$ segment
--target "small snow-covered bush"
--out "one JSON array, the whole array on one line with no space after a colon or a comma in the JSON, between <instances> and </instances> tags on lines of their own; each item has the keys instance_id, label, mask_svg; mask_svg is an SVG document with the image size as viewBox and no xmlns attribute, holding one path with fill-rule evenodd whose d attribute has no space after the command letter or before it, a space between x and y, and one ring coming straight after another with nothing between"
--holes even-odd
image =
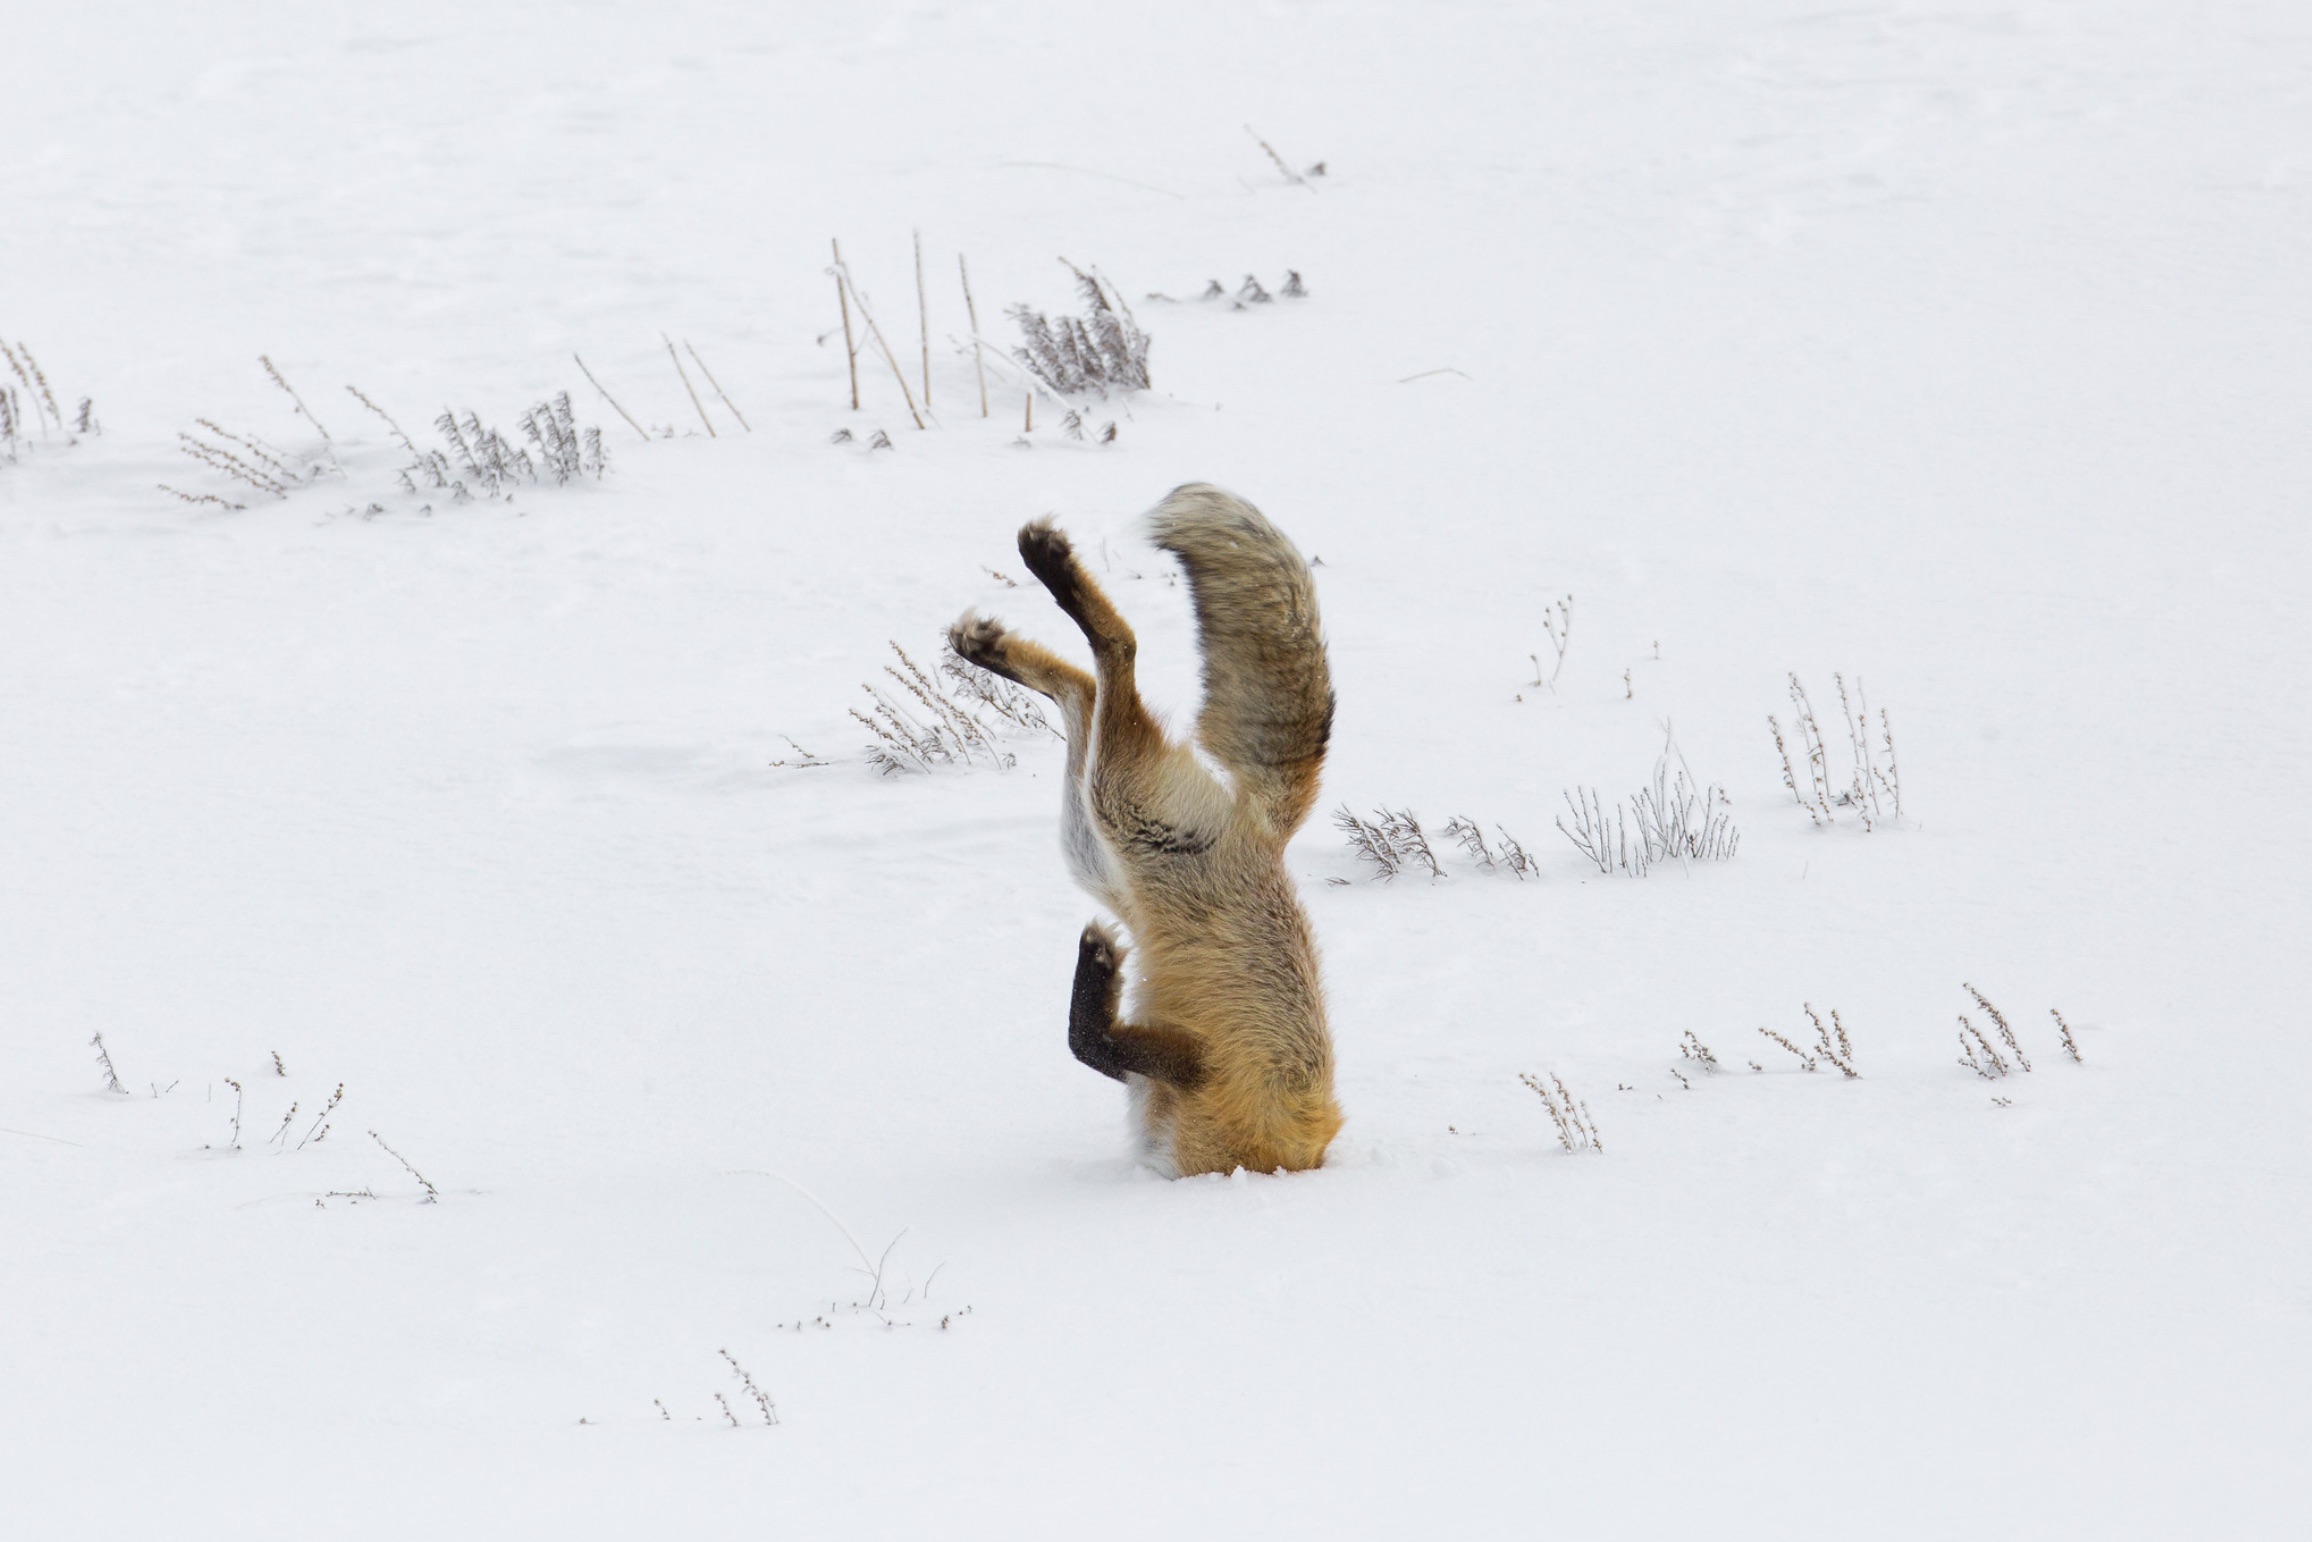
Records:
<instances>
[{"instance_id":1,"label":"small snow-covered bush","mask_svg":"<svg viewBox=\"0 0 2312 1542\"><path fill-rule=\"evenodd\" d=\"M1698 790L1671 741L1657 759L1652 781L1608 813L1595 789L1577 789L1563 794L1573 823L1560 815L1556 825L1587 861L1605 875L1619 870L1641 878L1660 862L1725 861L1735 856L1740 837L1725 809L1730 800L1715 783Z\"/></svg>"},{"instance_id":2,"label":"small snow-covered bush","mask_svg":"<svg viewBox=\"0 0 2312 1542\"><path fill-rule=\"evenodd\" d=\"M1102 276L1070 266L1085 304L1085 315L1050 317L1020 304L1008 311L1021 329L1024 346L1012 350L1015 358L1040 381L1061 396L1145 390L1150 386L1148 363L1150 338L1138 325L1122 295Z\"/></svg>"},{"instance_id":3,"label":"small snow-covered bush","mask_svg":"<svg viewBox=\"0 0 2312 1542\"><path fill-rule=\"evenodd\" d=\"M997 744L998 723L1025 732L1057 736L1031 692L973 665L948 649L939 669L948 685L923 670L894 640L890 645L900 664L883 668L899 694L869 681L861 686L872 702L871 710L850 709L850 715L876 736L866 748L867 761L887 775L985 763L999 770L1012 768L1017 758ZM998 722L989 723L982 713L992 713Z\"/></svg>"}]
</instances>

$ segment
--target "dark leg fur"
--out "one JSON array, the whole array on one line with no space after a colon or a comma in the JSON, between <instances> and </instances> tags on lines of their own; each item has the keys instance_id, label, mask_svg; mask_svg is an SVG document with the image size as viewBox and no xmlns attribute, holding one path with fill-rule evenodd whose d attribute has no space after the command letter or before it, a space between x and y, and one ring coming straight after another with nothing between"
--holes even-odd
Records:
<instances>
[{"instance_id":1,"label":"dark leg fur","mask_svg":"<svg viewBox=\"0 0 2312 1542\"><path fill-rule=\"evenodd\" d=\"M1082 587L1073 557L1072 543L1048 518L1025 525L1019 533L1018 548L1023 561L1030 571L1046 588L1063 611L1087 632L1091 631L1085 608Z\"/></svg>"},{"instance_id":2,"label":"dark leg fur","mask_svg":"<svg viewBox=\"0 0 2312 1542\"><path fill-rule=\"evenodd\" d=\"M1191 1036L1171 1029L1128 1025L1116 1021L1121 988L1121 951L1110 934L1095 922L1083 932L1069 1018L1069 1048L1082 1063L1120 1082L1127 1073L1139 1073L1187 1091L1203 1078L1202 1046Z\"/></svg>"}]
</instances>

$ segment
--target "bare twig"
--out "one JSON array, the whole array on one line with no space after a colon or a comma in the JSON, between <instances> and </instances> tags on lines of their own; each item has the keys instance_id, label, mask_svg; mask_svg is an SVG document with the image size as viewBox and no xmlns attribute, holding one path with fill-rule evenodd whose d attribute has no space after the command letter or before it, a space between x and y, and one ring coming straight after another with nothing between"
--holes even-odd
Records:
<instances>
[{"instance_id":1,"label":"bare twig","mask_svg":"<svg viewBox=\"0 0 2312 1542\"><path fill-rule=\"evenodd\" d=\"M929 359L928 309L923 269L920 230L914 230L913 236L916 284L919 304L919 330L923 395L923 405L928 412L932 406L932 392Z\"/></svg>"},{"instance_id":2,"label":"bare twig","mask_svg":"<svg viewBox=\"0 0 2312 1542\"><path fill-rule=\"evenodd\" d=\"M916 427L920 430L927 428L922 412L918 409L913 393L897 360L846 265L838 258L835 269L873 339L885 358L902 393Z\"/></svg>"},{"instance_id":3,"label":"bare twig","mask_svg":"<svg viewBox=\"0 0 2312 1542\"><path fill-rule=\"evenodd\" d=\"M837 283L839 304L841 309L848 367L852 410L857 411L861 407L856 362L858 352L851 323L847 284L838 239L831 242L834 266L831 271Z\"/></svg>"},{"instance_id":4,"label":"bare twig","mask_svg":"<svg viewBox=\"0 0 2312 1542\"><path fill-rule=\"evenodd\" d=\"M682 365L681 359L669 337L662 333L662 339L684 386L710 436L719 437Z\"/></svg>"},{"instance_id":5,"label":"bare twig","mask_svg":"<svg viewBox=\"0 0 2312 1542\"><path fill-rule=\"evenodd\" d=\"M1529 1073L1520 1073L1520 1080L1541 1099L1555 1126L1563 1149L1570 1154L1585 1150L1603 1152L1602 1141L1585 1103L1575 1098L1556 1074L1552 1073L1547 1083Z\"/></svg>"},{"instance_id":6,"label":"bare twig","mask_svg":"<svg viewBox=\"0 0 2312 1542\"><path fill-rule=\"evenodd\" d=\"M373 1128L369 1132L376 1143L404 1167L419 1184L426 1194L423 1203L437 1203L439 1196L438 1190L408 1159L384 1141Z\"/></svg>"},{"instance_id":7,"label":"bare twig","mask_svg":"<svg viewBox=\"0 0 2312 1542\"><path fill-rule=\"evenodd\" d=\"M90 1042L97 1052L97 1061L105 1077L108 1091L126 1096L128 1090L120 1079L102 1038L101 1032L96 1032Z\"/></svg>"},{"instance_id":8,"label":"bare twig","mask_svg":"<svg viewBox=\"0 0 2312 1542\"><path fill-rule=\"evenodd\" d=\"M709 381L712 388L741 426L744 431L751 434L751 426L720 385L700 355L686 337L683 347L690 354L693 361L699 365L701 372Z\"/></svg>"},{"instance_id":9,"label":"bare twig","mask_svg":"<svg viewBox=\"0 0 2312 1542\"><path fill-rule=\"evenodd\" d=\"M333 445L333 439L328 430L313 415L296 392L267 355L259 355L260 362L273 381L290 397L299 413L317 429L325 443Z\"/></svg>"},{"instance_id":10,"label":"bare twig","mask_svg":"<svg viewBox=\"0 0 2312 1542\"><path fill-rule=\"evenodd\" d=\"M970 327L981 402L983 419L990 415L986 384L984 357L985 350L979 336L979 329L976 317L976 308L968 278L968 267L963 255L959 253L958 260L962 286L967 306L967 319Z\"/></svg>"},{"instance_id":11,"label":"bare twig","mask_svg":"<svg viewBox=\"0 0 2312 1542\"><path fill-rule=\"evenodd\" d=\"M2072 1031L2060 1011L2050 1008L2050 1014L2058 1025L2064 1050L2075 1063L2083 1063L2083 1059L2075 1041Z\"/></svg>"},{"instance_id":12,"label":"bare twig","mask_svg":"<svg viewBox=\"0 0 2312 1542\"><path fill-rule=\"evenodd\" d=\"M1277 151L1247 123L1245 130L1265 152L1287 180L1302 186L1312 192L1316 191L1313 184L1303 175L1292 168Z\"/></svg>"},{"instance_id":13,"label":"bare twig","mask_svg":"<svg viewBox=\"0 0 2312 1542\"><path fill-rule=\"evenodd\" d=\"M581 371L597 391L647 443L650 436L641 426L608 392L584 364L582 358L574 353L573 357Z\"/></svg>"}]
</instances>

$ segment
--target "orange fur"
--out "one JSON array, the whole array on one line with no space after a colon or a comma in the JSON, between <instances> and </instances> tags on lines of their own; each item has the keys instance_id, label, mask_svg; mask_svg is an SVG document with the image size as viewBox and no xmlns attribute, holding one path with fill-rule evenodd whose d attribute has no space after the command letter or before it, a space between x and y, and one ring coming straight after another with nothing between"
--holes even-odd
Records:
<instances>
[{"instance_id":1,"label":"orange fur","mask_svg":"<svg viewBox=\"0 0 2312 1542\"><path fill-rule=\"evenodd\" d=\"M1135 688L1136 641L1130 628L1048 520L1021 530L1020 554L1093 645L1093 675L986 619L967 614L950 632L962 657L1047 695L1060 705L1069 743L1062 840L1078 880L1116 913L1131 935L1140 985L1127 1022L1116 1011L1125 951L1102 926L1088 927L1082 941L1069 1039L1080 1059L1129 1084L1151 1153L1181 1173L1315 1168L1341 1125L1315 940L1283 861L1284 846L1313 806L1334 706L1312 580L1298 552L1256 509L1214 488L1195 484L1175 490L1150 516L1155 542L1182 557L1196 601L1207 689L1197 740L1228 776L1214 777L1189 746L1169 741Z\"/></svg>"}]
</instances>

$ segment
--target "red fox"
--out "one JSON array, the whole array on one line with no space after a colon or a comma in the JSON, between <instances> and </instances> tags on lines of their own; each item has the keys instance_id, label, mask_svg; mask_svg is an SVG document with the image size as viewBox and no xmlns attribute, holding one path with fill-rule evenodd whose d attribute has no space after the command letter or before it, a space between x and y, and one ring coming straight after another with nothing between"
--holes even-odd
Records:
<instances>
[{"instance_id":1,"label":"red fox","mask_svg":"<svg viewBox=\"0 0 2312 1542\"><path fill-rule=\"evenodd\" d=\"M1285 845L1313 807L1335 703L1312 579L1299 551L1254 507L1208 484L1178 487L1147 518L1154 544L1180 556L1193 592L1206 685L1196 740L1227 775L1216 778L1188 744L1170 742L1135 688L1135 635L1049 519L1024 526L1017 539L1022 560L1091 643L1094 675L973 612L953 625L949 642L964 659L1054 700L1067 730L1062 842L1073 876L1124 923L1141 979L1130 1022L1120 1014L1126 946L1097 920L1082 932L1069 1016L1069 1047L1084 1064L1126 1084L1149 1160L1178 1174L1316 1168L1341 1124L1314 936L1283 862Z\"/></svg>"}]
</instances>

